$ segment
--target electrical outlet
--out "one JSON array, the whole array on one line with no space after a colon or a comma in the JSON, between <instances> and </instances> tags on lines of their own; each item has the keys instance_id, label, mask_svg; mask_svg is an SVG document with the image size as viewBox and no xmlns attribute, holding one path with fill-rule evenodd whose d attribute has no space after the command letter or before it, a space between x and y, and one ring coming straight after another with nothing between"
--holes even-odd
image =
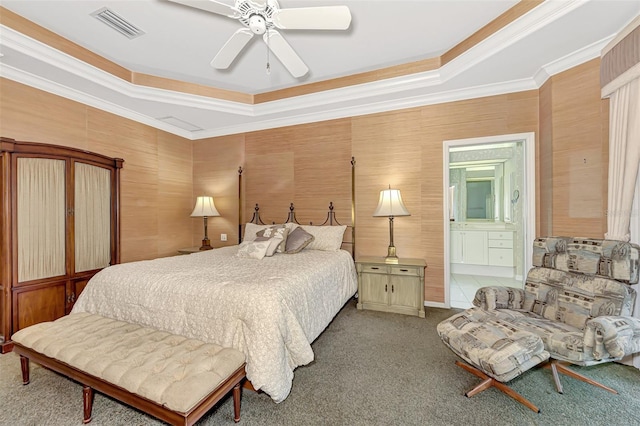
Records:
<instances>
[{"instance_id":1,"label":"electrical outlet","mask_svg":"<svg viewBox=\"0 0 640 426\"><path fill-rule=\"evenodd\" d=\"M227 241L227 234L222 234L220 235L221 241L225 242L223 241Z\"/></svg>"}]
</instances>

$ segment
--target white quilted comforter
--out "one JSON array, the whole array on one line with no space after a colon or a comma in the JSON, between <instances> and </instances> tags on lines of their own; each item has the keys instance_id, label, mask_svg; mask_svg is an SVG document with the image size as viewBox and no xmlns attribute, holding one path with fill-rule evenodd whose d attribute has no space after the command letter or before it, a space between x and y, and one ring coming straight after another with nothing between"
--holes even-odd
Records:
<instances>
[{"instance_id":1,"label":"white quilted comforter","mask_svg":"<svg viewBox=\"0 0 640 426\"><path fill-rule=\"evenodd\" d=\"M357 279L353 261L349 253L341 250L337 252L306 250L296 254L279 254L259 260L236 257L237 245L184 256L179 256L115 265L104 269L93 277L74 305L73 312L89 312L116 319L150 326L176 334L242 350L247 358L247 376L254 387L268 393L275 402L284 401L291 389L294 368L312 361L314 357L310 343L315 340L357 289Z\"/></svg>"}]
</instances>

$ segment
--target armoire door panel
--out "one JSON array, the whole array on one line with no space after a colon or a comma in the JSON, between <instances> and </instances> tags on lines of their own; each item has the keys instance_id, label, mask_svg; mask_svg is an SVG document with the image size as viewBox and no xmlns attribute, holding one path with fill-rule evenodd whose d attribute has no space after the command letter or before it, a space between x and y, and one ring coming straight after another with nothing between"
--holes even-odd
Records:
<instances>
[{"instance_id":1,"label":"armoire door panel","mask_svg":"<svg viewBox=\"0 0 640 426\"><path fill-rule=\"evenodd\" d=\"M111 171L105 168L75 161L74 186L74 231L75 273L103 268L111 264Z\"/></svg>"},{"instance_id":2,"label":"armoire door panel","mask_svg":"<svg viewBox=\"0 0 640 426\"><path fill-rule=\"evenodd\" d=\"M56 284L38 288L21 290L16 295L16 301L17 327L16 331L34 324L46 321L52 321L65 315L66 297L66 282L61 282Z\"/></svg>"},{"instance_id":3,"label":"armoire door panel","mask_svg":"<svg viewBox=\"0 0 640 426\"><path fill-rule=\"evenodd\" d=\"M22 157L17 159L17 209L19 213L17 217L18 281L22 282L62 275L66 275L66 165L65 160L41 158L28 158Z\"/></svg>"}]
</instances>

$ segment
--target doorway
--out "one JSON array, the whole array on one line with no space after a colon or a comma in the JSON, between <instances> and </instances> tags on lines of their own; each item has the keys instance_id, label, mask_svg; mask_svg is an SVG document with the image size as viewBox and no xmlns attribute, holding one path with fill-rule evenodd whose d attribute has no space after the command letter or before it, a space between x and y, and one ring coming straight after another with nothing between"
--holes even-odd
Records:
<instances>
[{"instance_id":1,"label":"doorway","mask_svg":"<svg viewBox=\"0 0 640 426\"><path fill-rule=\"evenodd\" d=\"M476 138L444 141L443 146L444 171L443 176L444 221L445 307L469 308L477 289L484 286L509 286L523 288L524 279L531 265L532 242L535 236L535 145L534 133L525 133Z\"/></svg>"}]
</instances>

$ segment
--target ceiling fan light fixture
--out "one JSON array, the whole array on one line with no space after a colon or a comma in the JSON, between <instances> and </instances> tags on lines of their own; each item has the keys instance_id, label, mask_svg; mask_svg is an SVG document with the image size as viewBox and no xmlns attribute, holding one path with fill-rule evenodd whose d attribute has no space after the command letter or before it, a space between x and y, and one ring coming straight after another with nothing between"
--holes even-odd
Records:
<instances>
[{"instance_id":1,"label":"ceiling fan light fixture","mask_svg":"<svg viewBox=\"0 0 640 426\"><path fill-rule=\"evenodd\" d=\"M263 35L266 31L267 25L266 21L264 17L258 14L253 14L249 19L249 27L252 32L257 35Z\"/></svg>"}]
</instances>

